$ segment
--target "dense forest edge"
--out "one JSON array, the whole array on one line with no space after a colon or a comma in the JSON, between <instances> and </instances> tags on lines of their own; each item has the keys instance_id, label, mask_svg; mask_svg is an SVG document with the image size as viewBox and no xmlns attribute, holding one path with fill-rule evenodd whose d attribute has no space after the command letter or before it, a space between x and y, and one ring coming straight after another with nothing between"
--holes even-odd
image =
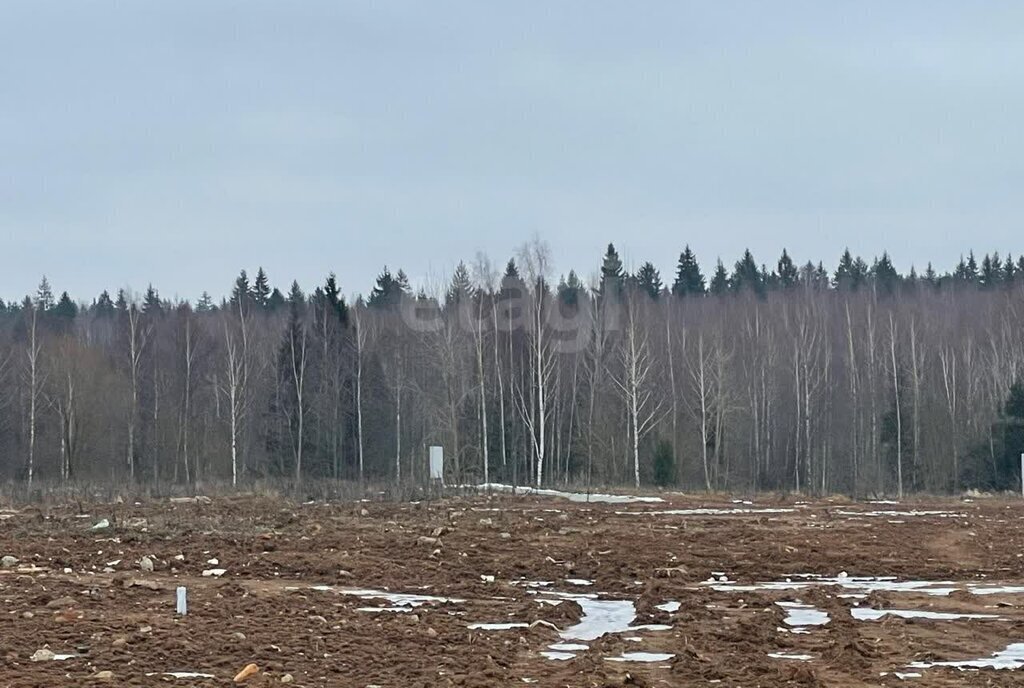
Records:
<instances>
[{"instance_id":1,"label":"dense forest edge","mask_svg":"<svg viewBox=\"0 0 1024 688\"><path fill-rule=\"evenodd\" d=\"M771 269L746 252L729 270L720 259L708 277L688 246L666 282L650 261L628 272L612 244L589 280L572 271L555 281L548 246L534 239L501 268L481 255L457 267L445 284L414 289L403 272L383 269L370 293L347 301L334 273L307 294L295 281L285 292L273 287L265 271L238 274L229 295L218 301L205 292L196 302L163 300L157 290L104 292L88 302L56 294L45 276L33 294L0 306L0 476L30 490L61 484L198 486L329 480L395 485L423 484L428 445L443 445L449 484L624 485L700 490L773 490L860 495L1020 489L1024 433L1024 258L967 255L949 272L898 273L887 253L869 263L845 250L833 271L817 263L796 264L785 251Z\"/></svg>"}]
</instances>

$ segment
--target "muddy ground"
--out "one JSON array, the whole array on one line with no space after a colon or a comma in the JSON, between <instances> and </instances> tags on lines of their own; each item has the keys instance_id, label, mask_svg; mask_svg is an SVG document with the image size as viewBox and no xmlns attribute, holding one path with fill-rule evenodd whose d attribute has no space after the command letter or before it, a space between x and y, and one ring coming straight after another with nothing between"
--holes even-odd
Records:
<instances>
[{"instance_id":1,"label":"muddy ground","mask_svg":"<svg viewBox=\"0 0 1024 688\"><path fill-rule=\"evenodd\" d=\"M307 504L253 497L224 498L205 503L145 503L0 510L0 555L9 557L0 573L0 686L227 686L246 663L261 668L245 685L428 687L433 686L705 686L1019 685L1024 669L910 667L915 662L987 660L1024 639L1024 502L1007 499L909 500L897 505L759 497L742 504L729 497L663 495L663 503L576 503L563 498L494 494L412 503ZM987 618L853 618L851 608L979 614ZM778 602L800 602L825 624L801 627ZM175 615L175 587L187 587L189 613ZM444 599L385 599L385 591ZM511 623L507 629L474 629L476 623ZM896 585L858 580L862 577L896 577ZM587 637L607 627L617 631L595 639ZM211 676L173 676L172 671Z\"/></svg>"}]
</instances>

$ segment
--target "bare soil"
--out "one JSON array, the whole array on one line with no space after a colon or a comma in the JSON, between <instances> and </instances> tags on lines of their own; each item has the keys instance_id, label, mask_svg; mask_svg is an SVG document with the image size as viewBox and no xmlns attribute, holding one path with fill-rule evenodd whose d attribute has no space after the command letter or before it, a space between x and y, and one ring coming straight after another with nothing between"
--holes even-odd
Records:
<instances>
[{"instance_id":1,"label":"bare soil","mask_svg":"<svg viewBox=\"0 0 1024 688\"><path fill-rule=\"evenodd\" d=\"M581 504L554 497L481 495L418 503L301 504L277 499L242 497L193 504L149 503L0 511L0 554L16 557L19 563L0 570L0 686L227 686L250 661L261 669L246 685L281 685L287 674L293 686L415 687L452 686L731 686L1020 685L1024 670L907 669L910 662L982 659L1024 640L1024 593L975 594L964 588L970 581L1024 586L1024 503L1008 499L914 500L897 505L824 500L803 503L764 495L743 506L724 496L663 495L665 504ZM603 636L565 662L541 656L558 637L584 613L573 599L554 605L558 592L634 602L637 624L665 624L671 630L635 630ZM901 580L952 581L956 591L939 597L918 592L875 592L865 599L845 598L842 586L822 585L800 590L717 590L705 582L714 577L740 583L784 580L801 574L896 577ZM997 620L852 619L853 607L996 614ZM829 623L793 634L778 601L801 601L829 614ZM403 612L365 610L392 605L379 598L349 594L354 588L443 597ZM609 661L626 651L671 654L670 659L648 663ZM753 513L664 514L665 509L748 509ZM175 615L175 587L188 588L189 614ZM507 630L471 630L471 623L530 623ZM73 658L31 661L42 648ZM167 672L199 672L214 678L175 678ZM772 658L769 653L811 656L809 660ZM221 578L202 575L213 567L227 569ZM151 558L153 572L140 570L142 557ZM668 602L679 602L672 613L658 608ZM930 516L895 512L941 511ZM92 530L104 518L111 527Z\"/></svg>"}]
</instances>

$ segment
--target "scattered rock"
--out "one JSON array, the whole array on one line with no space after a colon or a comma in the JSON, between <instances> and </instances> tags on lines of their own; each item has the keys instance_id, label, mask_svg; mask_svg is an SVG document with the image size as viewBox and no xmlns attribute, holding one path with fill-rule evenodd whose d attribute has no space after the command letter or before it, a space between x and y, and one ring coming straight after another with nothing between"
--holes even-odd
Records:
<instances>
[{"instance_id":1,"label":"scattered rock","mask_svg":"<svg viewBox=\"0 0 1024 688\"><path fill-rule=\"evenodd\" d=\"M233 679L235 683L242 683L259 673L259 667L254 663L250 663L243 668Z\"/></svg>"},{"instance_id":2,"label":"scattered rock","mask_svg":"<svg viewBox=\"0 0 1024 688\"><path fill-rule=\"evenodd\" d=\"M214 567L218 566L220 562L217 558L212 558L206 561L207 564Z\"/></svg>"},{"instance_id":3,"label":"scattered rock","mask_svg":"<svg viewBox=\"0 0 1024 688\"><path fill-rule=\"evenodd\" d=\"M91 527L91 530L95 531L100 530L106 529L110 527L110 523L108 519L102 519Z\"/></svg>"},{"instance_id":4,"label":"scattered rock","mask_svg":"<svg viewBox=\"0 0 1024 688\"><path fill-rule=\"evenodd\" d=\"M34 662L47 661L53 661L55 658L55 654L47 648L43 648L36 651L29 659Z\"/></svg>"},{"instance_id":5,"label":"scattered rock","mask_svg":"<svg viewBox=\"0 0 1024 688\"><path fill-rule=\"evenodd\" d=\"M15 557L10 555L4 555L0 561L0 567L5 568L12 568L16 566L20 561Z\"/></svg>"},{"instance_id":6,"label":"scattered rock","mask_svg":"<svg viewBox=\"0 0 1024 688\"><path fill-rule=\"evenodd\" d=\"M370 512L364 508L361 508L359 514L360 512L360 516L365 517L366 517L370 516Z\"/></svg>"},{"instance_id":7,"label":"scattered rock","mask_svg":"<svg viewBox=\"0 0 1024 688\"><path fill-rule=\"evenodd\" d=\"M417 539L417 543L421 545L436 545L440 543L440 540L436 537L421 536Z\"/></svg>"},{"instance_id":8,"label":"scattered rock","mask_svg":"<svg viewBox=\"0 0 1024 688\"><path fill-rule=\"evenodd\" d=\"M109 670L103 670L105 671L100 671L93 675L91 679L98 681L108 682L114 680L114 673Z\"/></svg>"},{"instance_id":9,"label":"scattered rock","mask_svg":"<svg viewBox=\"0 0 1024 688\"><path fill-rule=\"evenodd\" d=\"M153 572L154 568L154 564L152 559L148 556L144 556L140 561L139 566L140 570L144 572L149 573Z\"/></svg>"},{"instance_id":10,"label":"scattered rock","mask_svg":"<svg viewBox=\"0 0 1024 688\"><path fill-rule=\"evenodd\" d=\"M432 627L428 627L426 633L428 637L435 638L438 636L438 632L434 629Z\"/></svg>"},{"instance_id":11,"label":"scattered rock","mask_svg":"<svg viewBox=\"0 0 1024 688\"><path fill-rule=\"evenodd\" d=\"M57 609L70 607L74 607L77 602L75 599L69 596L66 596L54 599L47 603L46 607L50 609Z\"/></svg>"},{"instance_id":12,"label":"scattered rock","mask_svg":"<svg viewBox=\"0 0 1024 688\"><path fill-rule=\"evenodd\" d=\"M25 619L31 619L35 616L33 612L29 611L25 611L21 616Z\"/></svg>"},{"instance_id":13,"label":"scattered rock","mask_svg":"<svg viewBox=\"0 0 1024 688\"><path fill-rule=\"evenodd\" d=\"M507 540L511 539L511 534L507 532L501 532L499 535L499 539L506 540Z\"/></svg>"},{"instance_id":14,"label":"scattered rock","mask_svg":"<svg viewBox=\"0 0 1024 688\"><path fill-rule=\"evenodd\" d=\"M244 633L240 632L236 632L232 634L232 638L237 641L241 642L246 640L246 636Z\"/></svg>"},{"instance_id":15,"label":"scattered rock","mask_svg":"<svg viewBox=\"0 0 1024 688\"><path fill-rule=\"evenodd\" d=\"M125 647L128 642L127 638L123 637L118 637L111 642L111 647L115 649L120 649Z\"/></svg>"},{"instance_id":16,"label":"scattered rock","mask_svg":"<svg viewBox=\"0 0 1024 688\"><path fill-rule=\"evenodd\" d=\"M290 674L285 674L280 678L280 682L288 684L293 682L294 680L293 676Z\"/></svg>"},{"instance_id":17,"label":"scattered rock","mask_svg":"<svg viewBox=\"0 0 1024 688\"><path fill-rule=\"evenodd\" d=\"M220 568L215 568L213 569L209 569L202 571L202 577L221 577L226 573L226 569Z\"/></svg>"}]
</instances>

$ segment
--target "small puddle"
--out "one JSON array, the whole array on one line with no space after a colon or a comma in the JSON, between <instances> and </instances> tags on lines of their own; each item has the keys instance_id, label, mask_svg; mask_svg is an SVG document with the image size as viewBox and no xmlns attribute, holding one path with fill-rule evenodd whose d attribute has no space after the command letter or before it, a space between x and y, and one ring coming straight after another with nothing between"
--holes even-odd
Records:
<instances>
[{"instance_id":1,"label":"small puddle","mask_svg":"<svg viewBox=\"0 0 1024 688\"><path fill-rule=\"evenodd\" d=\"M821 626L826 624L831 620L827 613L817 609L815 607L798 602L778 602L777 604L787 612L787 616L784 621L786 625L791 627L794 633L807 633L810 626Z\"/></svg>"},{"instance_id":2,"label":"small puddle","mask_svg":"<svg viewBox=\"0 0 1024 688\"><path fill-rule=\"evenodd\" d=\"M636 619L636 608L633 601L599 599L597 594L570 593L546 590L541 586L535 586L525 583L529 587L540 587L528 592L542 596L538 602L557 604L567 600L578 603L583 614L577 623L558 632L563 642L553 644L539 654L548 659L558 661L567 661L576 657L576 653L588 650L590 642L598 639L607 634L619 634L629 632L671 630L671 626L659 624L633 625ZM509 623L479 623L468 626L474 630L497 631L528 627L525 622ZM609 658L609 661L666 661L657 653L632 652L623 654L621 658ZM640 659L648 656L659 657L659 659ZM668 660L675 655L667 655Z\"/></svg>"}]
</instances>

